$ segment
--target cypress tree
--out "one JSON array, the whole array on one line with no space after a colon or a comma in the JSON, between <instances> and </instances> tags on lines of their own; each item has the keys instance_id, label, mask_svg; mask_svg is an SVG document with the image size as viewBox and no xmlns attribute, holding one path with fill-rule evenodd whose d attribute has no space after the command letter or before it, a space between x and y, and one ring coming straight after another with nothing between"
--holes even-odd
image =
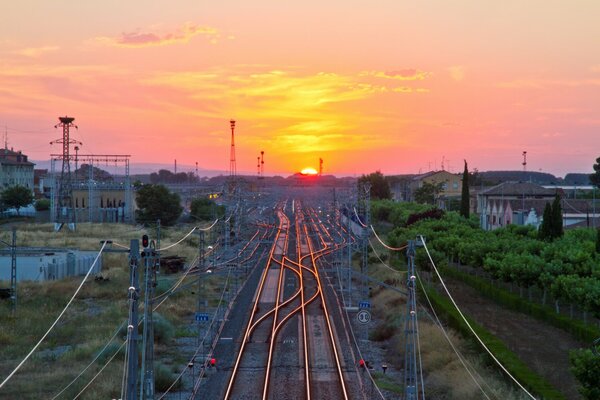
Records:
<instances>
[{"instance_id":1,"label":"cypress tree","mask_svg":"<svg viewBox=\"0 0 600 400\"><path fill-rule=\"evenodd\" d=\"M552 229L551 239L562 237L564 232L563 229L563 220L562 209L560 201L560 197L557 193L552 205L552 223L551 225Z\"/></svg>"},{"instance_id":2,"label":"cypress tree","mask_svg":"<svg viewBox=\"0 0 600 400\"><path fill-rule=\"evenodd\" d=\"M468 169L466 160L464 160L464 169L462 179L461 205L460 208L460 215L467 219L469 218L470 212L470 201L469 184L469 180Z\"/></svg>"},{"instance_id":3,"label":"cypress tree","mask_svg":"<svg viewBox=\"0 0 600 400\"><path fill-rule=\"evenodd\" d=\"M552 234L552 230L551 226L552 224L552 209L550 203L546 203L543 214L543 218L542 223L539 229L538 234L539 239L543 240L547 240L551 239Z\"/></svg>"},{"instance_id":4,"label":"cypress tree","mask_svg":"<svg viewBox=\"0 0 600 400\"><path fill-rule=\"evenodd\" d=\"M596 252L599 253L600 253L600 227L598 228L597 229L596 247Z\"/></svg>"}]
</instances>

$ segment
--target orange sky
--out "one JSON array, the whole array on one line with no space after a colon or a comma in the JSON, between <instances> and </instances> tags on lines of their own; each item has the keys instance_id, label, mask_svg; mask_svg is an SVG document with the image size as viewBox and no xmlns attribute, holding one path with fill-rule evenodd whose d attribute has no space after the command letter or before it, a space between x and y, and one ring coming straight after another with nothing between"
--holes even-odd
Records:
<instances>
[{"instance_id":1,"label":"orange sky","mask_svg":"<svg viewBox=\"0 0 600 400\"><path fill-rule=\"evenodd\" d=\"M9 144L39 161L60 150L47 144L61 134L52 128L59 115L74 116L80 128L74 136L84 142L83 152L131 154L133 163L149 162L178 163L225 171L229 164L229 118L237 119L236 142L238 171L255 171L257 154L264 149L266 173L291 173L310 166L318 169L318 158L324 158L324 173L358 174L379 169L385 173L414 173L442 166L459 172L464 157L478 169L521 169L521 151L528 150L528 168L562 175L566 172L591 172L591 166L600 153L600 52L598 48L600 1L407 1L309 0L284 2L272 0L201 2L194 0L165 2L131 1L20 1L0 4L0 126L7 126Z\"/></svg>"}]
</instances>

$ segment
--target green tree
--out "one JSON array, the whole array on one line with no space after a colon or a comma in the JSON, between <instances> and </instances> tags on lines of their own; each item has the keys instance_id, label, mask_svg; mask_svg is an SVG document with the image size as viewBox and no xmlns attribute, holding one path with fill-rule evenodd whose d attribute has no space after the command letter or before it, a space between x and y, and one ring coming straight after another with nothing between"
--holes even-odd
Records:
<instances>
[{"instance_id":1,"label":"green tree","mask_svg":"<svg viewBox=\"0 0 600 400\"><path fill-rule=\"evenodd\" d=\"M49 210L50 206L50 200L46 199L40 199L35 202L35 207L36 211L44 211Z\"/></svg>"},{"instance_id":2,"label":"green tree","mask_svg":"<svg viewBox=\"0 0 600 400\"><path fill-rule=\"evenodd\" d=\"M464 160L464 168L462 180L462 191L461 196L460 215L467 219L469 218L470 214L470 204L469 181L469 175L468 168L466 160Z\"/></svg>"},{"instance_id":3,"label":"green tree","mask_svg":"<svg viewBox=\"0 0 600 400\"><path fill-rule=\"evenodd\" d=\"M19 215L19 209L28 205L32 203L33 197L31 190L23 186L17 185L6 189L3 191L1 197L2 201L7 208L15 208L17 212L17 215Z\"/></svg>"},{"instance_id":4,"label":"green tree","mask_svg":"<svg viewBox=\"0 0 600 400\"><path fill-rule=\"evenodd\" d=\"M593 168L595 172L589 176L589 178L593 185L600 188L600 157L596 158L596 162L593 166Z\"/></svg>"},{"instance_id":5,"label":"green tree","mask_svg":"<svg viewBox=\"0 0 600 400\"><path fill-rule=\"evenodd\" d=\"M594 354L591 349L579 349L570 352L571 370L581 385L579 391L585 399L591 400L600 398L600 356Z\"/></svg>"},{"instance_id":6,"label":"green tree","mask_svg":"<svg viewBox=\"0 0 600 400\"><path fill-rule=\"evenodd\" d=\"M557 194L553 202L552 207L552 221L551 225L552 229L552 239L558 238L563 236L564 232L563 227L563 217L562 213L561 200L559 195Z\"/></svg>"},{"instance_id":7,"label":"green tree","mask_svg":"<svg viewBox=\"0 0 600 400\"><path fill-rule=\"evenodd\" d=\"M391 199L391 192L390 187L388 182L380 171L377 171L368 175L363 175L358 181L359 185L369 182L371 186L370 193L371 199Z\"/></svg>"},{"instance_id":8,"label":"green tree","mask_svg":"<svg viewBox=\"0 0 600 400\"><path fill-rule=\"evenodd\" d=\"M136 219L140 222L146 224L151 223L155 223L157 219L161 219L161 224L166 225L173 225L179 217L183 209L180 204L180 197L176 193L172 193L163 185L151 185L145 185L136 191L136 201L138 208L136 215Z\"/></svg>"},{"instance_id":9,"label":"green tree","mask_svg":"<svg viewBox=\"0 0 600 400\"><path fill-rule=\"evenodd\" d=\"M216 217L220 217L224 215L224 206L217 206L213 200L206 198L199 198L193 200L190 207L191 215L198 220L207 221L212 220Z\"/></svg>"},{"instance_id":10,"label":"green tree","mask_svg":"<svg viewBox=\"0 0 600 400\"><path fill-rule=\"evenodd\" d=\"M434 204L435 200L437 196L443 189L443 183L439 183L435 184L427 182L423 182L423 185L419 188L415 190L414 194L414 198L415 202L423 204Z\"/></svg>"},{"instance_id":11,"label":"green tree","mask_svg":"<svg viewBox=\"0 0 600 400\"><path fill-rule=\"evenodd\" d=\"M543 214L543 218L539 230L538 235L539 239L544 240L551 240L552 236L552 208L550 203L546 203Z\"/></svg>"},{"instance_id":12,"label":"green tree","mask_svg":"<svg viewBox=\"0 0 600 400\"><path fill-rule=\"evenodd\" d=\"M596 252L599 253L600 253L600 226L598 229L597 227L596 238Z\"/></svg>"}]
</instances>

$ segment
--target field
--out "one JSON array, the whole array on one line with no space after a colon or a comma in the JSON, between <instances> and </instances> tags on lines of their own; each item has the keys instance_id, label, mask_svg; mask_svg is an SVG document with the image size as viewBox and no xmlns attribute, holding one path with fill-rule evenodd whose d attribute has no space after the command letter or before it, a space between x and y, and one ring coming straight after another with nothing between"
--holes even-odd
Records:
<instances>
[{"instance_id":1,"label":"field","mask_svg":"<svg viewBox=\"0 0 600 400\"><path fill-rule=\"evenodd\" d=\"M127 288L129 284L128 261L123 253L104 253L103 258L103 281L89 278L67 312L39 348L1 391L0 398L12 399L16 398L29 399L52 398L88 365L114 335L113 340L104 353L60 398L73 398L122 344L125 333L123 325L127 318ZM67 279L42 283L23 282L18 284L18 305L16 314L12 316L7 302L0 303L0 377L6 377L51 325L81 282L81 276ZM109 239L127 246L132 238L141 238L144 229L124 225L80 224L76 232L53 232L52 225L19 225L17 245L24 246L68 247L99 251L101 240ZM179 293L169 297L159 308L156 327L158 367L160 378L171 383L173 374L185 360L168 345L176 338L192 335L187 327L196 303L196 297ZM82 398L91 399L115 398L120 396L123 360L121 352L84 393ZM198 238L191 238L172 249L191 262L197 252ZM162 230L162 245L166 246L184 236L192 227L183 227ZM171 276L159 277L158 292L166 290L174 280ZM9 233L3 231L0 239L7 241Z\"/></svg>"}]
</instances>

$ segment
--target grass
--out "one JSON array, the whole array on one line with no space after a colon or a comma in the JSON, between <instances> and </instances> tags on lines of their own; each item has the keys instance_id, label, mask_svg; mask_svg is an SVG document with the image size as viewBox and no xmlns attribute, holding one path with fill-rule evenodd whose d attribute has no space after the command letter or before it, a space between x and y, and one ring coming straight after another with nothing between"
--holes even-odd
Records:
<instances>
[{"instance_id":1,"label":"grass","mask_svg":"<svg viewBox=\"0 0 600 400\"><path fill-rule=\"evenodd\" d=\"M428 398L459 400L469 399L476 400L483 398L481 391L473 381L446 340L441 330L422 311L419 320L421 351L425 383ZM380 372L374 372L374 377L381 389L400 394L404 391L401 380L401 374L395 376L390 370L402 370L404 362L404 316L406 304L405 296L397 292L373 285L371 302L374 318L381 323L372 333L372 338L379 336L383 340L380 345L385 347L386 362L392 367L385 376ZM488 360L467 340L463 339L460 333L452 329L446 328L452 342L466 359L471 368L482 377L477 379L492 399L522 400L528 398L499 373L497 368L490 367ZM370 264L370 273L374 278L405 290L406 273L401 273L403 266L395 267L401 272L394 272L378 264Z\"/></svg>"},{"instance_id":2,"label":"grass","mask_svg":"<svg viewBox=\"0 0 600 400\"><path fill-rule=\"evenodd\" d=\"M511 351L506 346L502 341L497 338L484 328L467 317L471 326L486 345L495 356L515 378L531 391L545 399L564 399L566 398L544 379L532 371ZM471 333L466 325L456 310L450 302L441 296L433 288L426 288L429 297L438 312L443 314L453 328L458 330L466 336L470 337Z\"/></svg>"},{"instance_id":3,"label":"grass","mask_svg":"<svg viewBox=\"0 0 600 400\"><path fill-rule=\"evenodd\" d=\"M71 381L101 350L115 331L128 317L127 289L129 282L128 258L122 253L104 253L102 274L109 281L97 282L90 278L83 286L78 296L38 350L0 391L0 399L35 399L52 397ZM17 312L15 318L11 315L8 301L0 302L0 380L7 376L39 340L62 310L81 281L81 276L61 280L44 282L19 282ZM88 250L99 250L101 240L110 239L125 245L132 239L140 239L146 230L127 225L111 224L79 224L76 233L65 230L55 233L51 224L19 225L17 236L18 246L73 248ZM189 333L194 336L188 327L197 303L197 297L190 294L192 290L186 289L168 299L161 307L157 316L156 333L158 337L156 359L160 363L161 358L176 359L176 349L171 346L174 337ZM123 355L123 350L85 392L85 399L120 398L120 384L122 376ZM114 353L121 344L123 336L122 331L99 359L61 398L73 398ZM192 237L164 254L183 256L190 262L197 253L198 240ZM191 226L162 229L162 247L174 243L190 231ZM211 293L220 282L216 279L206 284ZM10 231L0 231L0 240L10 240ZM159 293L171 286L172 282L160 285ZM56 350L65 350L62 346L70 346L62 355ZM171 377L170 372L161 376L167 380ZM141 273L140 284L144 281ZM193 281L192 276L185 281ZM140 316L144 310L140 306Z\"/></svg>"}]
</instances>

